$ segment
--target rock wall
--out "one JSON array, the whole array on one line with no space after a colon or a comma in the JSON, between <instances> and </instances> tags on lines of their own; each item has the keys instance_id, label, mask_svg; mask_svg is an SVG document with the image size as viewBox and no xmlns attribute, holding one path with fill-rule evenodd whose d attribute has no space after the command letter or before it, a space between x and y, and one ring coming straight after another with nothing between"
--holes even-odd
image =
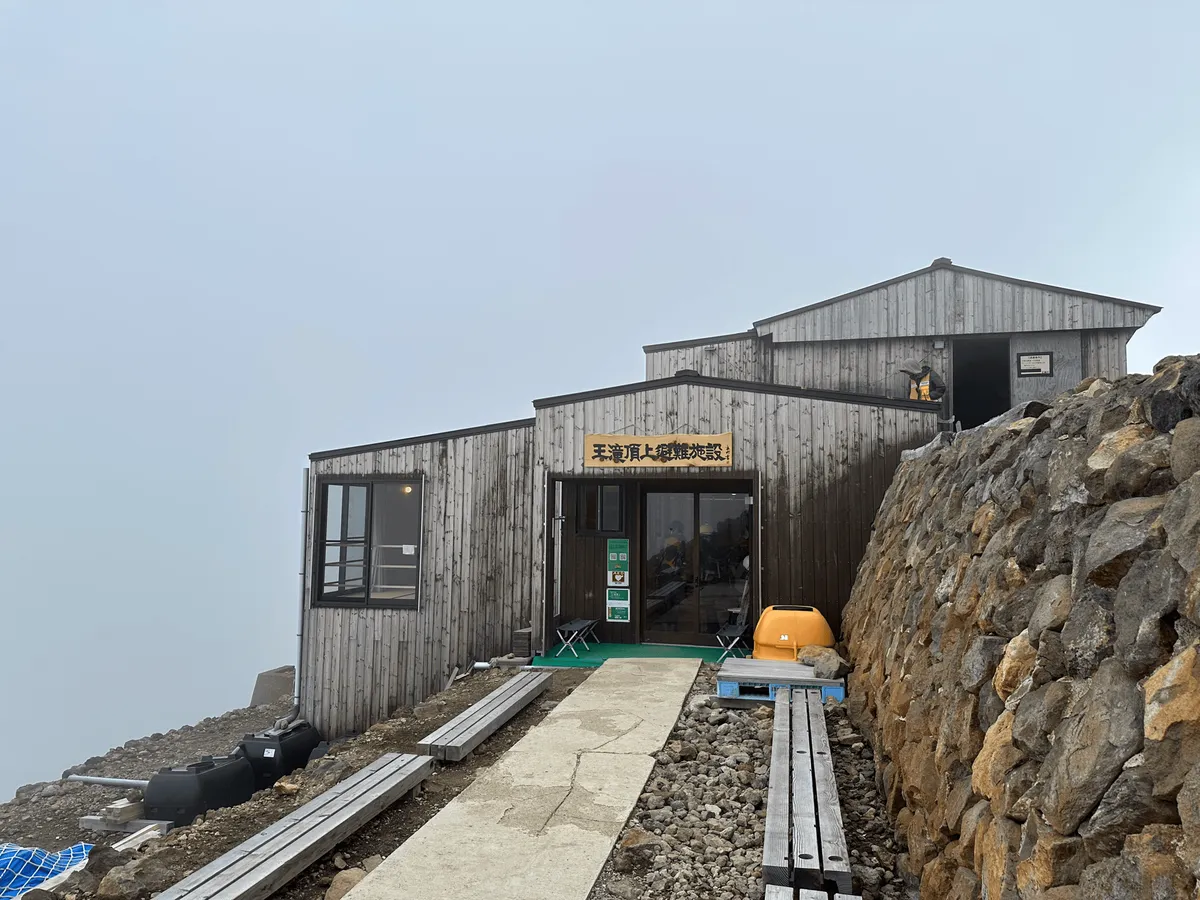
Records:
<instances>
[{"instance_id":1,"label":"rock wall","mask_svg":"<svg viewBox=\"0 0 1200 900\"><path fill-rule=\"evenodd\" d=\"M903 870L926 898L1046 898L1050 900L1193 897L1200 872L1200 357L1173 357L1159 363L1154 375L1089 381L1050 404L1029 404L986 426L909 454L886 498L842 624L851 660L851 715L873 740L880 789L908 847Z\"/></svg>"}]
</instances>

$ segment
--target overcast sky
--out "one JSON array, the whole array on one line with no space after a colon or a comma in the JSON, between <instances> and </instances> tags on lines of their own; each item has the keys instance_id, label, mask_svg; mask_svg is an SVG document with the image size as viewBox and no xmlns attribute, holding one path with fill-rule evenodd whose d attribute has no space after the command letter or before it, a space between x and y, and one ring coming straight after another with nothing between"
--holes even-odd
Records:
<instances>
[{"instance_id":1,"label":"overcast sky","mask_svg":"<svg viewBox=\"0 0 1200 900\"><path fill-rule=\"evenodd\" d=\"M246 704L256 671L294 661L302 466L311 451L527 416L532 398L643 378L641 344L742 330L754 320L951 257L962 265L1163 305L1166 310L1130 344L1131 367L1147 371L1165 353L1200 351L1200 53L1200 4L997 4L735 2L278 3L72 3L0 0L0 375L4 404L0 465L2 604L0 797L126 740Z\"/></svg>"}]
</instances>

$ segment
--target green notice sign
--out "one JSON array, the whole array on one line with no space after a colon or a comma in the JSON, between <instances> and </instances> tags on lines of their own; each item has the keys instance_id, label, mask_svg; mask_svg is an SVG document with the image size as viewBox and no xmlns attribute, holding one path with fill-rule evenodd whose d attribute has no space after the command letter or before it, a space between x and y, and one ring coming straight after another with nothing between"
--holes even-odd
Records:
<instances>
[{"instance_id":1,"label":"green notice sign","mask_svg":"<svg viewBox=\"0 0 1200 900\"><path fill-rule=\"evenodd\" d=\"M606 622L630 622L630 593L628 588L608 588L606 596Z\"/></svg>"},{"instance_id":2,"label":"green notice sign","mask_svg":"<svg viewBox=\"0 0 1200 900\"><path fill-rule=\"evenodd\" d=\"M607 571L612 572L618 571L623 572L629 572L629 539L608 539L607 544L608 553L607 566Z\"/></svg>"}]
</instances>

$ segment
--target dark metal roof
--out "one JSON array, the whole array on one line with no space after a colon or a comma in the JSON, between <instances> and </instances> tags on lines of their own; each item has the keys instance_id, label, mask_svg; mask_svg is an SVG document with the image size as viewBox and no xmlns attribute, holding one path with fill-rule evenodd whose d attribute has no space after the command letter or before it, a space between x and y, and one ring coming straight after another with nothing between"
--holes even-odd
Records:
<instances>
[{"instance_id":1,"label":"dark metal roof","mask_svg":"<svg viewBox=\"0 0 1200 900\"><path fill-rule=\"evenodd\" d=\"M644 345L643 350L647 353L666 350L709 345L758 337L756 332L753 328L742 332L695 339Z\"/></svg>"},{"instance_id":2,"label":"dark metal roof","mask_svg":"<svg viewBox=\"0 0 1200 900\"><path fill-rule=\"evenodd\" d=\"M708 377L692 373L682 373L668 378L645 381L535 400L533 404L536 410L543 408L688 384L774 395L799 397L833 402L894 408L936 413L940 408L940 404L933 402L896 399L846 392L804 388L750 381Z\"/></svg>"},{"instance_id":3,"label":"dark metal roof","mask_svg":"<svg viewBox=\"0 0 1200 900\"><path fill-rule=\"evenodd\" d=\"M309 459L313 461L368 452L474 436L482 434L532 427L536 421L530 418L426 435L310 453Z\"/></svg>"},{"instance_id":4,"label":"dark metal roof","mask_svg":"<svg viewBox=\"0 0 1200 900\"><path fill-rule=\"evenodd\" d=\"M753 326L757 327L802 313L834 304L858 295L889 286L939 268L1003 281L1027 287L1088 298L1146 310L1156 313L1161 311L1161 307L1130 300L1017 278L965 267L953 264L947 259L941 258L930 265L880 282L756 321Z\"/></svg>"}]
</instances>

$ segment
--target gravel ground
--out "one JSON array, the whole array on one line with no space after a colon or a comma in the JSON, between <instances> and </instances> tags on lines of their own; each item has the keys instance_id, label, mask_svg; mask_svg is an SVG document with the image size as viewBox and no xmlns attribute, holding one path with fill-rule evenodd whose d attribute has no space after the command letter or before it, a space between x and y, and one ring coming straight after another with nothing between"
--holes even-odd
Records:
<instances>
[{"instance_id":1,"label":"gravel ground","mask_svg":"<svg viewBox=\"0 0 1200 900\"><path fill-rule=\"evenodd\" d=\"M632 900L636 898L670 898L674 900L759 900L763 895L761 866L773 709L768 703L748 709L724 709L714 704L716 665L703 665L668 742L658 759L646 788L590 896L590 900ZM901 851L876 789L871 749L849 725L844 706L829 703L826 712L855 887L865 900L916 900L916 891L908 892L896 871L896 858Z\"/></svg>"},{"instance_id":2,"label":"gravel ground","mask_svg":"<svg viewBox=\"0 0 1200 900\"><path fill-rule=\"evenodd\" d=\"M872 750L863 737L853 730L844 704L826 704L825 710L844 825L850 857L855 889L861 893L863 900L916 900L920 891L907 889L899 873L897 859L903 848L896 839L893 824L887 817L882 797L877 791Z\"/></svg>"},{"instance_id":3,"label":"gravel ground","mask_svg":"<svg viewBox=\"0 0 1200 900\"><path fill-rule=\"evenodd\" d=\"M245 734L266 728L291 709L292 699L288 696L271 705L237 710L162 734L158 733L127 743L69 769L70 773L141 779L148 778L161 768L195 761L204 755L218 755L230 752ZM0 843L8 842L50 850L60 850L77 842L110 843L125 835L102 836L78 829L78 818L95 812L127 794L122 790L61 781L28 784L18 789L14 800L0 806ZM140 793L129 793L130 798L140 798Z\"/></svg>"}]
</instances>

